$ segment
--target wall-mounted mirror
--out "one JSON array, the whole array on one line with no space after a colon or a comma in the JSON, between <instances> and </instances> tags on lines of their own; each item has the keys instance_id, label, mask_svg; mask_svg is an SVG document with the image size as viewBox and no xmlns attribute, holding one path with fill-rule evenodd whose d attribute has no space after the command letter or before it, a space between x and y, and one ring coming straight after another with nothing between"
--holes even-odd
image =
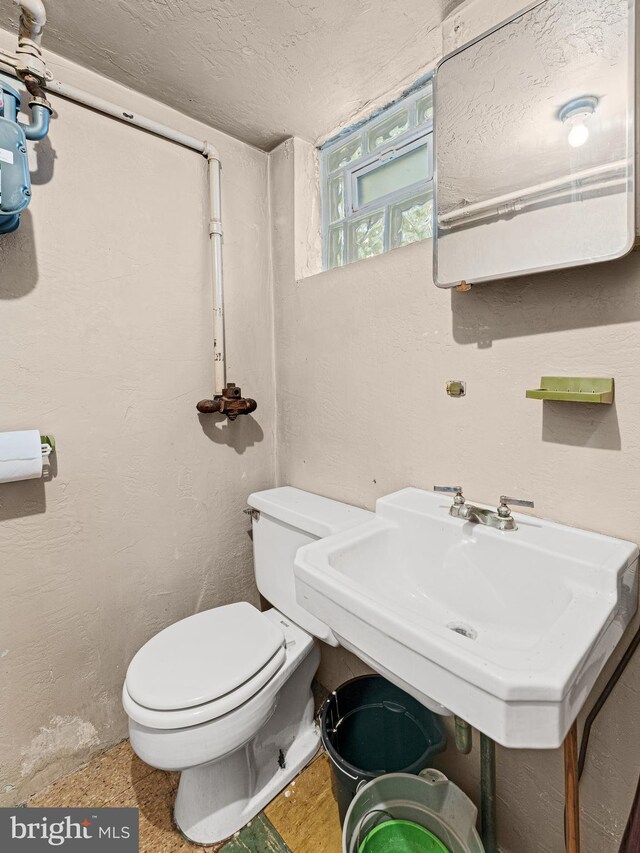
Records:
<instances>
[{"instance_id":1,"label":"wall-mounted mirror","mask_svg":"<svg viewBox=\"0 0 640 853\"><path fill-rule=\"evenodd\" d=\"M441 288L494 279L617 258L631 249L635 238L634 160L635 43L634 0L543 0L441 61L435 76L435 136L436 236L434 240L434 279Z\"/></svg>"}]
</instances>

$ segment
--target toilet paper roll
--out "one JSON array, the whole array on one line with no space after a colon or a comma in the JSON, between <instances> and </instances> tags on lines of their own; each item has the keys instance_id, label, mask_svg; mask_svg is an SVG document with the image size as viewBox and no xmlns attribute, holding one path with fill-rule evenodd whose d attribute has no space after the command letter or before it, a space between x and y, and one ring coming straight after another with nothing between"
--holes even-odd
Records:
<instances>
[{"instance_id":1,"label":"toilet paper roll","mask_svg":"<svg viewBox=\"0 0 640 853\"><path fill-rule=\"evenodd\" d=\"M43 468L40 432L36 430L26 430L0 433L0 483L38 478L42 476Z\"/></svg>"}]
</instances>

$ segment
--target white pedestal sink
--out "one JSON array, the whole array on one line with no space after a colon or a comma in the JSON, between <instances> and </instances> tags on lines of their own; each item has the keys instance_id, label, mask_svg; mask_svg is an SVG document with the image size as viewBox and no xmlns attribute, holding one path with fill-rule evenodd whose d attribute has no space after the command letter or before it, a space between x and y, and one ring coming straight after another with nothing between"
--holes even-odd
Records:
<instances>
[{"instance_id":1,"label":"white pedestal sink","mask_svg":"<svg viewBox=\"0 0 640 853\"><path fill-rule=\"evenodd\" d=\"M450 498L411 487L378 500L374 519L301 548L297 553L295 570L297 602L331 628L341 644L393 682L438 712L456 714L502 745L519 748L559 748L605 664L636 610L638 547L632 543L516 513L517 530L501 531L449 516Z\"/></svg>"}]
</instances>

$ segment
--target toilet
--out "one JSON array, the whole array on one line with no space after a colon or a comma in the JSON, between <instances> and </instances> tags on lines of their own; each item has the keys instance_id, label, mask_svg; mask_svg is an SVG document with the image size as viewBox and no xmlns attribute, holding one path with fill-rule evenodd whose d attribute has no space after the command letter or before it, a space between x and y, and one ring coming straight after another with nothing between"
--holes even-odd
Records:
<instances>
[{"instance_id":1,"label":"toilet","mask_svg":"<svg viewBox=\"0 0 640 853\"><path fill-rule=\"evenodd\" d=\"M255 575L259 591L274 607L262 613L249 603L240 602L201 612L175 623L151 638L138 652L129 665L123 690L123 706L129 718L130 745L139 757L152 767L181 772L174 812L177 828L189 839L200 844L214 844L234 834L265 807L313 757L319 744L311 685L321 657L316 639L338 646L329 628L296 603L293 570L295 553L301 546L369 519L372 513L290 487L281 487L251 494L248 501L252 514Z\"/></svg>"}]
</instances>

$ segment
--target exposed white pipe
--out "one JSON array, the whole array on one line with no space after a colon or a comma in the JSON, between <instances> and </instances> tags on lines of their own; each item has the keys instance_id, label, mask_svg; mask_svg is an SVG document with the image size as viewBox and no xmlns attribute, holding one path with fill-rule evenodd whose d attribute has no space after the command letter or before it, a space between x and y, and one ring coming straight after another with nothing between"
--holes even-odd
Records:
<instances>
[{"instance_id":1,"label":"exposed white pipe","mask_svg":"<svg viewBox=\"0 0 640 853\"><path fill-rule=\"evenodd\" d=\"M41 43L43 30L46 23L46 11L42 0L13 0L20 9L18 44L15 56L2 51L2 61L10 66L15 66L21 79L26 79L26 75L33 75L42 86L47 76L46 66L42 56Z\"/></svg>"},{"instance_id":2,"label":"exposed white pipe","mask_svg":"<svg viewBox=\"0 0 640 853\"><path fill-rule=\"evenodd\" d=\"M220 156L215 147L206 142L138 114L120 105L115 104L57 80L51 80L46 83L47 92L55 93L64 98L87 107L101 113L123 121L141 129L195 151L208 158L211 157L219 161Z\"/></svg>"},{"instance_id":3,"label":"exposed white pipe","mask_svg":"<svg viewBox=\"0 0 640 853\"><path fill-rule=\"evenodd\" d=\"M56 93L64 98L120 120L195 151L208 158L213 158L219 161L220 157L215 147L206 142L135 113L127 108L115 104L72 86L53 79L46 79L47 90ZM20 23L21 29L20 37L24 36L37 45L40 44L43 29L46 23L46 11L42 0L13 0L21 9ZM19 63L19 58L0 49L0 71L19 78L16 68Z\"/></svg>"},{"instance_id":4,"label":"exposed white pipe","mask_svg":"<svg viewBox=\"0 0 640 853\"><path fill-rule=\"evenodd\" d=\"M16 68L19 61L17 57L6 52L0 49L0 71L9 75L16 76Z\"/></svg>"},{"instance_id":5,"label":"exposed white pipe","mask_svg":"<svg viewBox=\"0 0 640 853\"><path fill-rule=\"evenodd\" d=\"M215 395L221 395L227 384L226 371L226 359L224 303L222 259L221 185L221 165L220 158L207 153L210 221L209 225L211 265L213 285L214 376Z\"/></svg>"},{"instance_id":6,"label":"exposed white pipe","mask_svg":"<svg viewBox=\"0 0 640 853\"><path fill-rule=\"evenodd\" d=\"M32 41L39 46L41 42L42 34L46 21L46 10L42 0L14 0L14 3L19 6L21 10L19 39L26 38Z\"/></svg>"}]
</instances>

